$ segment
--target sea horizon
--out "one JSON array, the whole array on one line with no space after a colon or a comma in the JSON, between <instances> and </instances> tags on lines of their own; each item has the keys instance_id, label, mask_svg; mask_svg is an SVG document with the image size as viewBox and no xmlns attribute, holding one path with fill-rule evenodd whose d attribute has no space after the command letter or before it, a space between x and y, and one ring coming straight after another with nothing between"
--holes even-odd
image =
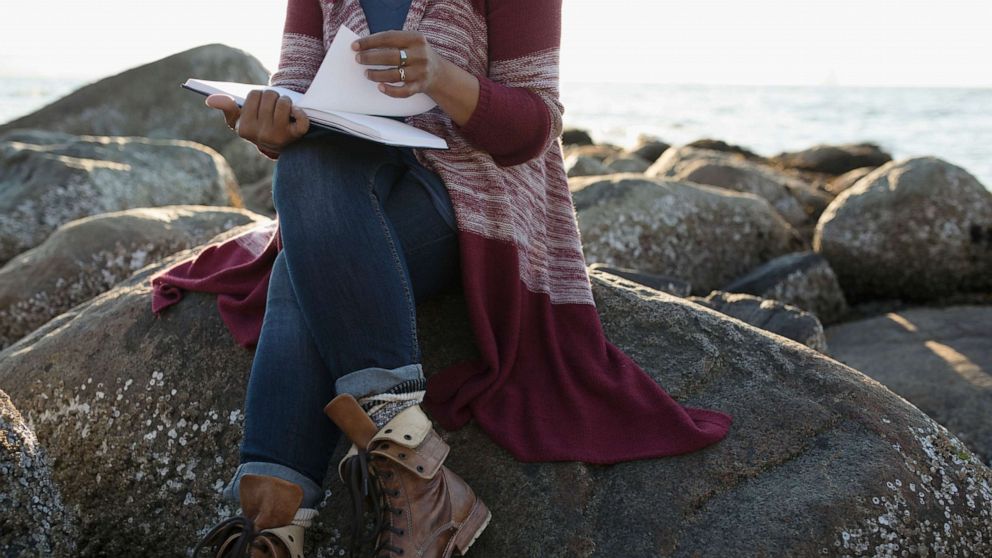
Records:
<instances>
[{"instance_id":1,"label":"sea horizon","mask_svg":"<svg viewBox=\"0 0 992 558\"><path fill-rule=\"evenodd\" d=\"M565 127L586 129L596 142L629 147L642 135L653 136L676 146L706 137L724 141L769 157L783 151L798 151L818 144L875 143L898 160L919 156L935 156L968 170L988 189L992 188L992 87L859 85L824 83L815 85L785 84L778 85L686 83L561 81ZM84 86L115 74L44 76L9 74L0 76L0 122L4 123L24 116Z\"/></svg>"}]
</instances>

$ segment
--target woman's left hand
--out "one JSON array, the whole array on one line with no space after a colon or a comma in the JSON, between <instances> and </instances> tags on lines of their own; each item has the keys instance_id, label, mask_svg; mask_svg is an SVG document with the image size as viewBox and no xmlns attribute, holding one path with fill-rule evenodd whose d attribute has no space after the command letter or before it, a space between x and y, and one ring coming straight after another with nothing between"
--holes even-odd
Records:
<instances>
[{"instance_id":1,"label":"woman's left hand","mask_svg":"<svg viewBox=\"0 0 992 558\"><path fill-rule=\"evenodd\" d=\"M378 89L391 97L408 97L416 93L423 93L433 97L440 82L446 60L437 54L428 43L422 33L415 31L388 30L363 37L352 43L352 49L357 51L356 58L360 64L394 66L387 69L369 69L365 71L368 78L379 83ZM406 62L403 66L403 80L398 69L401 60L400 49L404 49L407 56ZM397 83L402 81L404 85L391 85L390 83Z\"/></svg>"}]
</instances>

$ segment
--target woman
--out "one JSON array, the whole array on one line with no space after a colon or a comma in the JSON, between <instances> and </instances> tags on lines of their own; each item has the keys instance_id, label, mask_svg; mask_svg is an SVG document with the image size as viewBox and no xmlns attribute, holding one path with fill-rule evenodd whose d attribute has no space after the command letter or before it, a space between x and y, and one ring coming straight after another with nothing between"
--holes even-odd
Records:
<instances>
[{"instance_id":1,"label":"woman","mask_svg":"<svg viewBox=\"0 0 992 558\"><path fill-rule=\"evenodd\" d=\"M424 0L289 0L279 69L269 82L305 92L338 25L346 25L362 37L353 47L360 62L393 66L367 73L387 96L427 93L439 106L404 121L447 139L449 150L402 150L331 132L311 133L305 113L271 93L252 92L240 111L226 98L208 97L208 105L224 110L227 123L277 162L272 190L279 224L231 239L153 278L155 312L179 301L182 289L218 292L222 317L240 344L257 347L248 389L241 463L224 495L241 503L242 514L219 524L200 542L217 556L301 556L303 529L315 516L323 474L342 430L353 444L337 470L350 487L358 516L363 510L363 490L372 493L378 519L376 555L446 556L464 554L489 523L490 511L465 482L443 465L448 449L421 409L421 402L441 426L453 430L474 419L490 437L522 461L575 460L606 463L686 453L711 445L726 436L732 417L719 411L680 406L626 355L605 339L593 300L558 140L563 108L557 95L561 2ZM415 305L431 295L461 286L480 358L453 364L424 381L416 335Z\"/></svg>"}]
</instances>

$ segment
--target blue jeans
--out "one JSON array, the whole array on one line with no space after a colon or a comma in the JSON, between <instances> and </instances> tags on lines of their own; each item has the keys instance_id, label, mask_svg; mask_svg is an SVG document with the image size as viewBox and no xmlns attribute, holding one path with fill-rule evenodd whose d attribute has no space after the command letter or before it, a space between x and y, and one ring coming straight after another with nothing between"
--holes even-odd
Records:
<instances>
[{"instance_id":1,"label":"blue jeans","mask_svg":"<svg viewBox=\"0 0 992 558\"><path fill-rule=\"evenodd\" d=\"M240 465L224 490L224 498L238 504L238 482L245 473L273 475L298 484L304 489L303 507L315 507L323 498L322 484L341 432L322 409L338 393L350 393L357 397L385 391L406 380L424 378L416 329L416 305L439 292L461 289L457 234L433 204L431 194L413 175L426 169L410 169L411 151L318 129L284 148L276 164L273 179L273 198L284 246L273 262L262 329L256 349L246 394L244 435L240 450ZM445 191L447 209L452 210Z\"/></svg>"}]
</instances>

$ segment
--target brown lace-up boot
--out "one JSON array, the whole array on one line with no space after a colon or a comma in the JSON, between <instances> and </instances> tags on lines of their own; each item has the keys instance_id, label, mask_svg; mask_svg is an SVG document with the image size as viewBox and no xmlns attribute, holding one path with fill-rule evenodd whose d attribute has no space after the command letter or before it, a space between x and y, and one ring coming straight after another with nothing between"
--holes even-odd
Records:
<instances>
[{"instance_id":1,"label":"brown lace-up boot","mask_svg":"<svg viewBox=\"0 0 992 558\"><path fill-rule=\"evenodd\" d=\"M226 519L213 528L194 549L193 556L197 557L202 548L210 548L210 558L302 558L304 525L293 523L303 517L302 523L308 525L316 510L300 509L304 491L296 484L273 476L246 474L239 481L239 496L243 515Z\"/></svg>"},{"instance_id":2,"label":"brown lace-up boot","mask_svg":"<svg viewBox=\"0 0 992 558\"><path fill-rule=\"evenodd\" d=\"M464 555L489 522L491 514L484 503L460 477L443 465L450 448L433 429L430 421L418 405L405 408L379 430L351 394L341 394L326 405L324 411L354 444L339 465L339 474L351 492L355 515L351 553L355 554L359 541L366 499L370 498L376 517L376 556L388 557L400 555L430 558L448 558L454 554Z\"/></svg>"}]
</instances>

